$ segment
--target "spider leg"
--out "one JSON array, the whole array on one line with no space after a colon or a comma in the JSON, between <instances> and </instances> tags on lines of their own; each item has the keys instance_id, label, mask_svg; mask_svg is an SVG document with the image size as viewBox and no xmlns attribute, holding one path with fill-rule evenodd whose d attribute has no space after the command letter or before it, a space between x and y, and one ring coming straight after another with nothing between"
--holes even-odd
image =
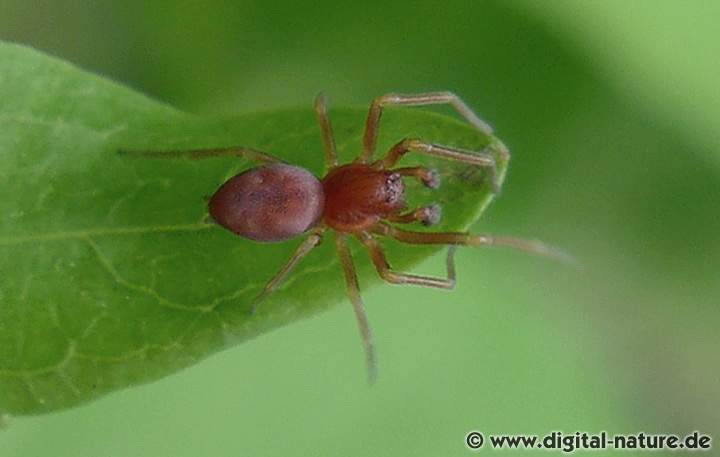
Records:
<instances>
[{"instance_id":1,"label":"spider leg","mask_svg":"<svg viewBox=\"0 0 720 457\"><path fill-rule=\"evenodd\" d=\"M371 385L376 379L376 358L374 348L373 338L360 293L358 281L354 265L347 243L347 234L339 232L334 232L334 240L338 254L343 270L347 285L348 295L353 307L361 334L362 340L366 355L366 360L368 376L368 381Z\"/></svg>"},{"instance_id":2,"label":"spider leg","mask_svg":"<svg viewBox=\"0 0 720 457\"><path fill-rule=\"evenodd\" d=\"M385 158L379 161L376 166L380 169L387 169L393 166L399 161L402 156L411 151L419 152L434 156L465 163L476 166L486 168L488 171L495 193L499 192L499 184L497 180L497 168L495 158L488 153L468 151L430 143L419 139L406 138L401 141L391 148Z\"/></svg>"},{"instance_id":3,"label":"spider leg","mask_svg":"<svg viewBox=\"0 0 720 457\"><path fill-rule=\"evenodd\" d=\"M312 231L296 249L291 256L282 267L266 284L263 289L253 300L250 307L250 313L254 314L259 303L276 290L286 279L301 259L308 254L311 250L322 242L323 235L326 230L323 226Z\"/></svg>"},{"instance_id":4,"label":"spider leg","mask_svg":"<svg viewBox=\"0 0 720 457\"><path fill-rule=\"evenodd\" d=\"M492 133L492 128L475 114L458 96L451 92L433 92L417 94L396 94L392 93L381 96L373 100L368 115L364 135L363 150L355 162L367 163L372 157L376 146L378 129L383 108L387 106L414 106L444 104L451 104L465 119L482 132L488 134Z\"/></svg>"},{"instance_id":5,"label":"spider leg","mask_svg":"<svg viewBox=\"0 0 720 457\"><path fill-rule=\"evenodd\" d=\"M207 149L183 150L163 151L129 150L119 150L118 153L126 156L152 158L169 158L200 159L222 157L234 157L241 158L267 164L276 163L287 163L285 161L265 152L241 146L234 146L230 147Z\"/></svg>"},{"instance_id":6,"label":"spider leg","mask_svg":"<svg viewBox=\"0 0 720 457\"><path fill-rule=\"evenodd\" d=\"M397 223L410 223L418 221L425 225L432 225L438 223L441 217L441 205L436 204L425 206L421 206L412 211L402 214L394 214L386 217L386 220Z\"/></svg>"},{"instance_id":7,"label":"spider leg","mask_svg":"<svg viewBox=\"0 0 720 457\"><path fill-rule=\"evenodd\" d=\"M443 289L454 289L456 282L456 274L454 262L455 246L449 248L446 260L447 272L447 279L429 277L397 272L391 269L380 244L370 233L365 232L361 232L357 237L369 250L373 262L378 272L383 279L393 284L426 286Z\"/></svg>"},{"instance_id":8,"label":"spider leg","mask_svg":"<svg viewBox=\"0 0 720 457\"><path fill-rule=\"evenodd\" d=\"M323 138L327 168L332 169L338 165L338 161L336 144L332 127L328 112L327 104L325 96L323 92L320 92L315 99L315 107Z\"/></svg>"},{"instance_id":9,"label":"spider leg","mask_svg":"<svg viewBox=\"0 0 720 457\"><path fill-rule=\"evenodd\" d=\"M407 176L415 178L419 180L427 187L433 189L439 188L440 184L440 175L434 170L423 167L404 167L391 170L403 176ZM379 162L379 168L384 168L383 162Z\"/></svg>"},{"instance_id":10,"label":"spider leg","mask_svg":"<svg viewBox=\"0 0 720 457\"><path fill-rule=\"evenodd\" d=\"M506 247L529 252L539 255L549 256L572 266L578 266L577 261L570 255L558 249L538 241L521 239L517 238L482 234L472 234L464 232L448 232L426 233L409 231L397 228L381 222L372 229L374 233L410 244L429 244L462 245L476 247L493 246Z\"/></svg>"}]
</instances>

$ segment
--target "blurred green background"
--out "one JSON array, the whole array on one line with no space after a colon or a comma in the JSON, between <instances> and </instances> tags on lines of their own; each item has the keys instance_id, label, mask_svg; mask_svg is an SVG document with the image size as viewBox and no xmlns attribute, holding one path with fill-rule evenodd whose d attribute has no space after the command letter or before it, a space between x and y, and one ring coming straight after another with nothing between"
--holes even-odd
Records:
<instances>
[{"instance_id":1,"label":"blurred green background","mask_svg":"<svg viewBox=\"0 0 720 457\"><path fill-rule=\"evenodd\" d=\"M349 303L317 318L295 324L209 358L201 364L157 382L119 392L74 409L37 417L12 418L0 434L0 456L367 455L470 455L463 441L467 432L545 434L554 430L623 433L688 433L695 429L720 440L720 242L720 3L713 1L514 1L276 2L215 0L150 2L133 0L123 2L0 0L0 38L34 46L190 111L237 112L289 105L310 105L317 91L325 89L333 104L366 104L381 93L454 90L492 124L514 154L504 192L472 230L543 239L576 254L585 267L577 271L517 252L461 250L458 261L459 285L453 293L382 285L364 293L378 348L380 376L376 386L367 387L358 333ZM437 256L418 269L439 274L443 260Z\"/></svg>"}]
</instances>

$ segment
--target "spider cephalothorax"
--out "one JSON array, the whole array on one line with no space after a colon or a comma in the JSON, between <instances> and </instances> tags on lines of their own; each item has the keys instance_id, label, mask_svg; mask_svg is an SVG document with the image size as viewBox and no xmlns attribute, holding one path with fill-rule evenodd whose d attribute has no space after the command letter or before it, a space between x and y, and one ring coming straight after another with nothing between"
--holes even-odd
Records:
<instances>
[{"instance_id":1,"label":"spider cephalothorax","mask_svg":"<svg viewBox=\"0 0 720 457\"><path fill-rule=\"evenodd\" d=\"M385 170L376 170L372 166L364 164L347 164L333 169L324 177L323 182L326 198L324 218L324 222L333 229L349 233L357 233L370 229L380 221L407 208L404 193L404 186L401 175L397 172Z\"/></svg>"}]
</instances>

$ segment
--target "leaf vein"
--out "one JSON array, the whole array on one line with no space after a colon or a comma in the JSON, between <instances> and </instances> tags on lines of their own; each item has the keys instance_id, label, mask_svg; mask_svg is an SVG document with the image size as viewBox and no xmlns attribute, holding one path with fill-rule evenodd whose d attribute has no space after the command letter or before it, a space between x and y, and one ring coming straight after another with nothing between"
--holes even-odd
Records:
<instances>
[{"instance_id":1,"label":"leaf vein","mask_svg":"<svg viewBox=\"0 0 720 457\"><path fill-rule=\"evenodd\" d=\"M88 243L98 259L101 265L104 267L117 283L137 292L142 293L156 300L160 305L168 308L186 311L201 312L208 312L212 310L206 306L197 307L173 302L162 296L156 291L146 286L131 283L122 277L112 263L102 251L99 245L89 236L84 236L83 239Z\"/></svg>"},{"instance_id":2,"label":"leaf vein","mask_svg":"<svg viewBox=\"0 0 720 457\"><path fill-rule=\"evenodd\" d=\"M13 245L31 243L61 241L71 239L83 239L87 237L113 236L122 235L141 235L151 233L192 232L196 232L208 229L212 225L204 224L170 225L104 228L95 228L82 230L54 232L34 235L19 236L0 238L0 246L7 245Z\"/></svg>"}]
</instances>

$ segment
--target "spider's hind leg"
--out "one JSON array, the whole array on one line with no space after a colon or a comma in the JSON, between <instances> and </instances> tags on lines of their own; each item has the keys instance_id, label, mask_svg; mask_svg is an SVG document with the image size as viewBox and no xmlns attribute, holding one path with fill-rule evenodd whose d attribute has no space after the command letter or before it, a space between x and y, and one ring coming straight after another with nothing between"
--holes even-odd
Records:
<instances>
[{"instance_id":1,"label":"spider's hind leg","mask_svg":"<svg viewBox=\"0 0 720 457\"><path fill-rule=\"evenodd\" d=\"M328 112L327 102L324 93L320 91L315 100L315 110L321 130L325 152L326 165L328 169L332 169L338 165L337 148L332 126Z\"/></svg>"},{"instance_id":2,"label":"spider's hind leg","mask_svg":"<svg viewBox=\"0 0 720 457\"><path fill-rule=\"evenodd\" d=\"M335 231L334 233L334 241L346 281L348 296L353 307L358 324L366 357L368 382L371 384L375 381L377 373L377 365L372 334L360 292L358 280L354 264L347 242L347 234Z\"/></svg>"},{"instance_id":3,"label":"spider's hind leg","mask_svg":"<svg viewBox=\"0 0 720 457\"><path fill-rule=\"evenodd\" d=\"M282 163L287 163L287 162L266 152L242 146L225 147L206 149L180 150L117 150L118 154L125 156L149 158L174 159L194 159L192 160L211 158L240 158L265 164Z\"/></svg>"},{"instance_id":4,"label":"spider's hind leg","mask_svg":"<svg viewBox=\"0 0 720 457\"><path fill-rule=\"evenodd\" d=\"M270 295L284 282L300 260L308 254L312 249L316 247L322 242L323 236L326 230L324 227L319 227L311 232L305 239L296 249L291 256L280 269L266 284L263 289L253 300L250 307L250 313L254 314L260 302Z\"/></svg>"}]
</instances>

